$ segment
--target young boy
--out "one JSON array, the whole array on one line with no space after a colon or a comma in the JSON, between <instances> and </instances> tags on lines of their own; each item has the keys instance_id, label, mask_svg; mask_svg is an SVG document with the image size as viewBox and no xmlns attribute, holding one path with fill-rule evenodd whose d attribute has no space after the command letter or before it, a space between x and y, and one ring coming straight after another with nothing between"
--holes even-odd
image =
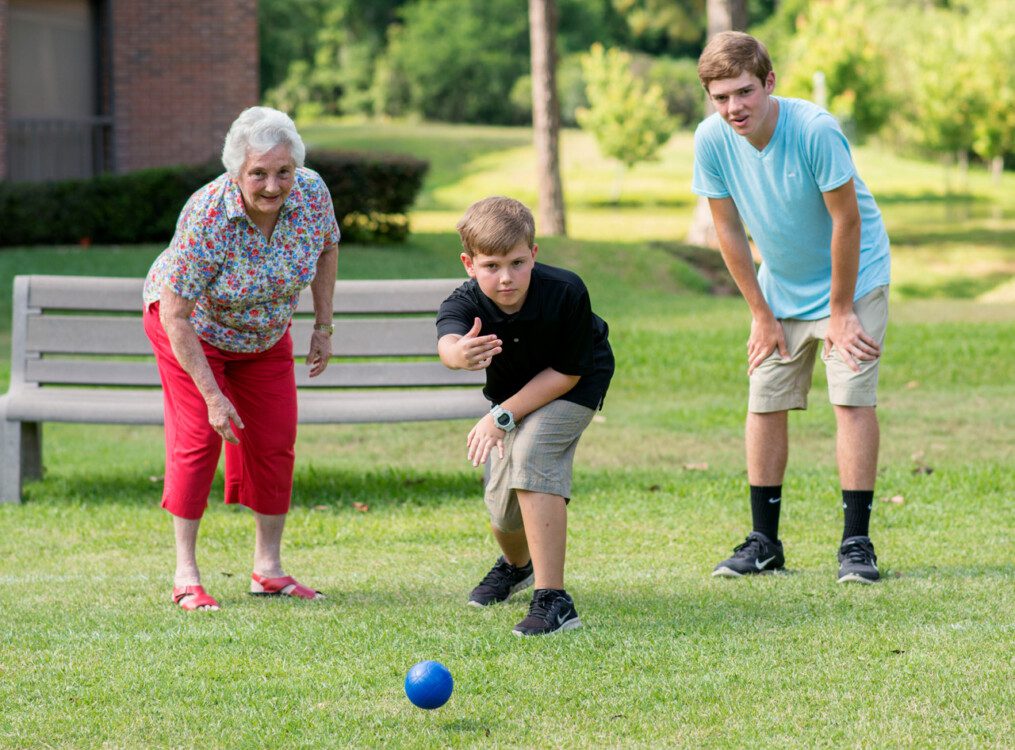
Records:
<instances>
[{"instance_id":1,"label":"young boy","mask_svg":"<svg viewBox=\"0 0 1015 750\"><path fill-rule=\"evenodd\" d=\"M838 582L872 583L880 578L869 526L877 464L879 429L875 410L879 360L886 327L890 264L889 243L878 207L856 171L847 142L833 116L810 102L773 96L775 77L768 53L758 40L740 32L724 32L713 37L699 58L698 75L717 111L696 129L693 192L708 198L724 261L752 312L747 351L750 391L746 431L746 446L753 530L732 556L717 565L712 575L735 577L783 568L785 555L778 534L783 479L788 453L787 410L805 408L816 352L820 345L837 422L837 458L845 519L839 554ZM749 228L763 261L757 275L741 218Z\"/></svg>"},{"instance_id":2,"label":"young boy","mask_svg":"<svg viewBox=\"0 0 1015 750\"><path fill-rule=\"evenodd\" d=\"M540 635L576 628L581 624L571 596L565 591L563 578L566 540L566 506L570 498L573 456L580 437L603 402L615 366L606 323L591 311L588 293L581 279L573 272L535 263L534 218L524 205L507 197L490 197L472 205L457 226L464 250L460 257L470 279L444 300L437 317L438 349L441 360L450 369L486 370L485 394L493 408L467 434L467 457L475 467L488 461L485 494L493 535L504 553L470 596L469 605L482 607L501 602L536 581L528 616L513 629L516 636Z\"/></svg>"}]
</instances>

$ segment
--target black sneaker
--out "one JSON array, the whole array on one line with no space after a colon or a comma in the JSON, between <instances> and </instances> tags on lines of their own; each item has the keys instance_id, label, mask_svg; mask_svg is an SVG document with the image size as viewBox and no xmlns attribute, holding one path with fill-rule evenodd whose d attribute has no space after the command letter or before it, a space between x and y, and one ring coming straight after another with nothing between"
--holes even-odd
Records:
<instances>
[{"instance_id":1,"label":"black sneaker","mask_svg":"<svg viewBox=\"0 0 1015 750\"><path fill-rule=\"evenodd\" d=\"M839 566L838 583L855 582L867 584L873 583L879 580L880 576L877 565L877 560L872 542L868 536L853 536L843 540L838 553Z\"/></svg>"},{"instance_id":2,"label":"black sneaker","mask_svg":"<svg viewBox=\"0 0 1015 750\"><path fill-rule=\"evenodd\" d=\"M515 636L532 636L549 634L582 627L572 597L565 592L551 589L538 589L534 591L528 614L513 630Z\"/></svg>"},{"instance_id":3,"label":"black sneaker","mask_svg":"<svg viewBox=\"0 0 1015 750\"><path fill-rule=\"evenodd\" d=\"M734 548L734 555L718 564L712 572L712 576L739 577L746 575L772 572L783 568L785 562L782 543L778 541L774 542L760 532L752 531L743 543Z\"/></svg>"},{"instance_id":4,"label":"black sneaker","mask_svg":"<svg viewBox=\"0 0 1015 750\"><path fill-rule=\"evenodd\" d=\"M534 577L531 559L525 566L517 567L509 563L501 556L489 572L473 590L470 595L468 605L482 607L505 601L513 594L533 584Z\"/></svg>"}]
</instances>

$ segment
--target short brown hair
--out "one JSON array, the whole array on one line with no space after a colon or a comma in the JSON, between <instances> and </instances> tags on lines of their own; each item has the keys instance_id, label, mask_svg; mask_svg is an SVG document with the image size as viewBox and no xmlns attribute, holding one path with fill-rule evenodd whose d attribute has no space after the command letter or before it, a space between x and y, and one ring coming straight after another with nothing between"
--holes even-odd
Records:
<instances>
[{"instance_id":1,"label":"short brown hair","mask_svg":"<svg viewBox=\"0 0 1015 750\"><path fill-rule=\"evenodd\" d=\"M697 69L700 80L707 93L710 82L718 80L739 77L742 73L747 72L757 77L764 83L773 69L771 59L765 46L757 39L743 32L727 31L716 34L708 43L700 56Z\"/></svg>"},{"instance_id":2,"label":"short brown hair","mask_svg":"<svg viewBox=\"0 0 1015 750\"><path fill-rule=\"evenodd\" d=\"M492 196L479 201L470 206L456 227L461 239L464 251L472 258L477 253L488 255L506 255L523 241L530 249L534 245L535 223L531 211L523 204L516 200L501 196Z\"/></svg>"}]
</instances>

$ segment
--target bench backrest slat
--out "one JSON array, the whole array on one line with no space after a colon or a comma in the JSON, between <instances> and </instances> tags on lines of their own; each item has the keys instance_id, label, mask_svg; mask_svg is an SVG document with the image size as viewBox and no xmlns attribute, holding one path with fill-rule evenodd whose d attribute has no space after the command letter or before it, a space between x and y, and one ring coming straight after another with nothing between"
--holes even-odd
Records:
<instances>
[{"instance_id":1,"label":"bench backrest slat","mask_svg":"<svg viewBox=\"0 0 1015 750\"><path fill-rule=\"evenodd\" d=\"M141 324L141 295L144 279L35 275L15 278L13 344L11 383L30 385L94 385L158 387L159 381L150 346ZM321 377L310 379L301 361L305 357L312 332L312 312L310 290L304 290L292 329L298 383L302 387L393 387L474 385L484 383L484 372L447 371L437 360L434 315L441 302L461 283L461 279L424 279L416 280L336 281L334 354L337 358ZM349 362L347 358L378 358L368 362Z\"/></svg>"},{"instance_id":2,"label":"bench backrest slat","mask_svg":"<svg viewBox=\"0 0 1015 750\"><path fill-rule=\"evenodd\" d=\"M399 280L338 280L335 287L333 304L335 314L416 313L436 312L440 304L465 279L403 279ZM31 277L28 298L29 307L57 310L140 311L144 279L131 278L87 277L35 275ZM311 291L307 289L301 293L297 314L311 313L313 309Z\"/></svg>"},{"instance_id":3,"label":"bench backrest slat","mask_svg":"<svg viewBox=\"0 0 1015 750\"><path fill-rule=\"evenodd\" d=\"M301 387L348 388L432 386L450 386L468 383L478 385L484 382L483 373L452 371L435 362L374 362L362 363L334 362L318 377L311 379L305 367L297 372L297 385ZM160 386L160 378L154 362L42 359L28 361L26 370L29 381L52 384L71 385Z\"/></svg>"},{"instance_id":4,"label":"bench backrest slat","mask_svg":"<svg viewBox=\"0 0 1015 750\"><path fill-rule=\"evenodd\" d=\"M141 326L140 317L47 315L28 317L26 348L30 354L72 354L151 355L151 346ZM337 356L423 356L436 354L436 329L433 320L428 318L403 318L399 319L379 319L337 320L333 346ZM293 325L294 352L296 356L306 356L313 325L313 320L296 320Z\"/></svg>"}]
</instances>

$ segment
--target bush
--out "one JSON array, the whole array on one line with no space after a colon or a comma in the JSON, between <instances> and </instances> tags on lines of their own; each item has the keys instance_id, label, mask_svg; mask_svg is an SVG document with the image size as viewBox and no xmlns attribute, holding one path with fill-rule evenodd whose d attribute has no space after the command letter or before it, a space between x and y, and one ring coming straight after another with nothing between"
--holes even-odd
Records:
<instances>
[{"instance_id":1,"label":"bush","mask_svg":"<svg viewBox=\"0 0 1015 750\"><path fill-rule=\"evenodd\" d=\"M44 244L167 242L172 236L180 210L192 193L222 173L221 165L211 163L195 166L158 168L120 175L103 175L87 180L74 180L46 183L0 183L0 246ZM307 166L319 172L329 187L345 240L360 242L402 241L409 233L406 215L421 187L428 163L411 157L321 151L308 156Z\"/></svg>"}]
</instances>

